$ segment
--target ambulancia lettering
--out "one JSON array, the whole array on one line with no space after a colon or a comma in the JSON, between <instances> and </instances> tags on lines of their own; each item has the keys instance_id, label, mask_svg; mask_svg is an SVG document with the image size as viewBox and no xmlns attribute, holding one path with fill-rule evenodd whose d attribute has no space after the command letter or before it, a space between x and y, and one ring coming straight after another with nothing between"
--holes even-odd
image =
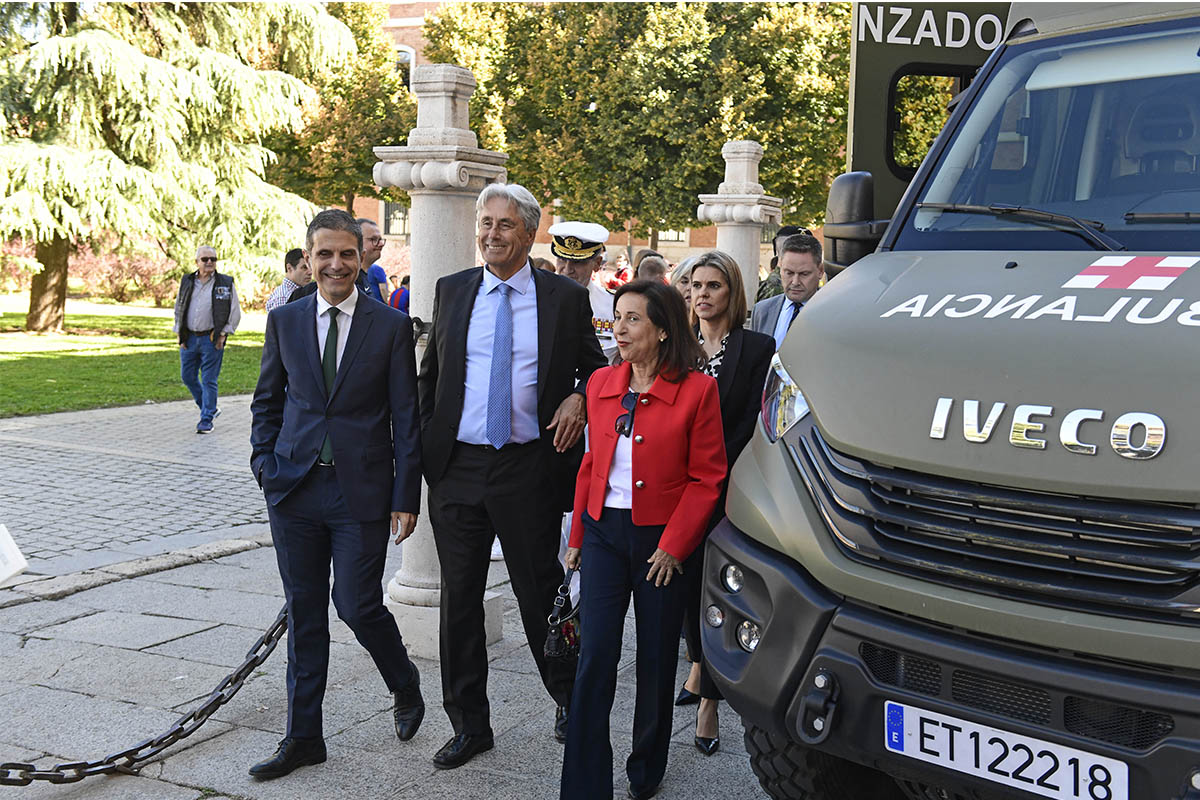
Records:
<instances>
[{"instance_id":1,"label":"ambulancia lettering","mask_svg":"<svg viewBox=\"0 0 1200 800\"><path fill-rule=\"evenodd\" d=\"M1122 413L1114 420L1109 430L1108 443L1117 455L1132 460L1147 460L1159 455L1165 446L1166 434L1165 422L1156 414L1136 411ZM1009 417L1008 440L1012 446L1024 449L1045 450L1050 440L1048 433L1054 424L1055 410L1051 405L1019 404L1014 407ZM988 442L1008 407L1005 401L993 402L982 409L980 400L968 399L961 402L961 427L963 441L980 444ZM1097 455L1098 446L1085 440L1081 429L1085 423L1103 421L1107 417L1103 409L1079 408L1067 411L1057 422L1059 444L1070 452L1082 455ZM939 397L936 403L929 435L931 439L945 440L956 402L953 398Z\"/></svg>"}]
</instances>

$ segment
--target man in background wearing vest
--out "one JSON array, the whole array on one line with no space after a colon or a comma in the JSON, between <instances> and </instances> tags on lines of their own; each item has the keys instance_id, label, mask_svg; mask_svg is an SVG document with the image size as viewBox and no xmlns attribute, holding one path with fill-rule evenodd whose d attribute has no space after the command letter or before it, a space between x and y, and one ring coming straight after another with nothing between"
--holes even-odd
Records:
<instances>
[{"instance_id":1,"label":"man in background wearing vest","mask_svg":"<svg viewBox=\"0 0 1200 800\"><path fill-rule=\"evenodd\" d=\"M218 381L227 336L235 331L240 321L241 312L232 277L216 272L218 258L215 249L209 246L200 246L196 254L197 270L183 277L175 306L174 331L178 334L180 346L181 377L201 411L195 433L206 434L213 430L213 420L220 413L217 407Z\"/></svg>"}]
</instances>

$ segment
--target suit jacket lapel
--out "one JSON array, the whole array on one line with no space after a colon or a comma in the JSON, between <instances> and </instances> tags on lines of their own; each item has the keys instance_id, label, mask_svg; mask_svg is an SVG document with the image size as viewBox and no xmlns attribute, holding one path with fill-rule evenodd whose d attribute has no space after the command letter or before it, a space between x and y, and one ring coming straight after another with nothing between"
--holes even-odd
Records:
<instances>
[{"instance_id":1,"label":"suit jacket lapel","mask_svg":"<svg viewBox=\"0 0 1200 800\"><path fill-rule=\"evenodd\" d=\"M444 338L446 349L445 370L457 370L452 376L454 385L465 385L466 354L470 320L477 295L483 280L483 268L478 268L465 282L451 289L452 293L448 299L447 308L439 310L439 319L446 319L447 330Z\"/></svg>"},{"instance_id":2,"label":"suit jacket lapel","mask_svg":"<svg viewBox=\"0 0 1200 800\"><path fill-rule=\"evenodd\" d=\"M777 296L777 302L774 309L774 312L771 316L771 325L767 333L773 336L777 328L780 316L788 302L785 293Z\"/></svg>"},{"instance_id":3,"label":"suit jacket lapel","mask_svg":"<svg viewBox=\"0 0 1200 800\"><path fill-rule=\"evenodd\" d=\"M737 328L730 332L722 362L718 374L717 381L719 392L719 399L723 407L726 403L728 394L734 382L734 374L740 356L744 334L742 328Z\"/></svg>"},{"instance_id":4,"label":"suit jacket lapel","mask_svg":"<svg viewBox=\"0 0 1200 800\"><path fill-rule=\"evenodd\" d=\"M533 267L532 272L536 293L538 328L538 366L537 393L539 404L544 390L555 343L556 324L560 309L556 296L555 280L550 280L548 275L541 275L542 271Z\"/></svg>"},{"instance_id":5,"label":"suit jacket lapel","mask_svg":"<svg viewBox=\"0 0 1200 800\"><path fill-rule=\"evenodd\" d=\"M352 368L355 357L367 335L375 314L379 310L372 305L378 302L360 290L346 343L335 378L333 389L326 401L331 401Z\"/></svg>"}]
</instances>

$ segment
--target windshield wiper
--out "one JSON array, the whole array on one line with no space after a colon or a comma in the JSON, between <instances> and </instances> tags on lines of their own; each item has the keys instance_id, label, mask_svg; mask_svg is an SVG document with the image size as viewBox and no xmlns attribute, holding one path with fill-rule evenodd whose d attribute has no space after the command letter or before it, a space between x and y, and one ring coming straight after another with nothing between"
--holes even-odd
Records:
<instances>
[{"instance_id":1,"label":"windshield wiper","mask_svg":"<svg viewBox=\"0 0 1200 800\"><path fill-rule=\"evenodd\" d=\"M1200 223L1200 213L1192 212L1164 212L1146 213L1126 212L1123 219L1127 224L1146 223Z\"/></svg>"},{"instance_id":2,"label":"windshield wiper","mask_svg":"<svg viewBox=\"0 0 1200 800\"><path fill-rule=\"evenodd\" d=\"M981 205L952 203L920 202L918 208L1001 217L1011 217L1032 222L1066 226L1068 231L1078 234L1092 243L1096 249L1115 251L1127 249L1122 243L1102 233L1104 226L1100 221L1082 219L1069 215L1027 207L1004 204Z\"/></svg>"}]
</instances>

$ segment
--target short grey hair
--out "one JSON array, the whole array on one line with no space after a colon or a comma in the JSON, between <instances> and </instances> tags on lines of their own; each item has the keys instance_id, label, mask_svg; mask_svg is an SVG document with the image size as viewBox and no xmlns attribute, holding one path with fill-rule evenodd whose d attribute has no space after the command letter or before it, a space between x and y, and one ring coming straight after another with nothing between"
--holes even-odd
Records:
<instances>
[{"instance_id":1,"label":"short grey hair","mask_svg":"<svg viewBox=\"0 0 1200 800\"><path fill-rule=\"evenodd\" d=\"M668 282L673 286L681 279L686 276L690 276L691 269L699 257L693 256L689 256L680 262L671 273L670 278Z\"/></svg>"},{"instance_id":2,"label":"short grey hair","mask_svg":"<svg viewBox=\"0 0 1200 800\"><path fill-rule=\"evenodd\" d=\"M214 255L218 255L217 254L216 248L210 245L201 245L196 248L195 257L199 259L201 251L208 250L213 251Z\"/></svg>"},{"instance_id":3,"label":"short grey hair","mask_svg":"<svg viewBox=\"0 0 1200 800\"><path fill-rule=\"evenodd\" d=\"M486 204L494 199L503 198L515 205L518 214L529 233L536 233L540 224L542 210L534 195L524 187L518 184L506 184L494 183L486 186L479 195L476 205L477 217L483 210Z\"/></svg>"},{"instance_id":4,"label":"short grey hair","mask_svg":"<svg viewBox=\"0 0 1200 800\"><path fill-rule=\"evenodd\" d=\"M305 240L305 250L311 250L313 245L313 238L316 231L323 229L344 231L354 234L356 238L358 250L362 251L363 236L360 224L344 210L335 208L322 211L315 216L307 228Z\"/></svg>"}]
</instances>

